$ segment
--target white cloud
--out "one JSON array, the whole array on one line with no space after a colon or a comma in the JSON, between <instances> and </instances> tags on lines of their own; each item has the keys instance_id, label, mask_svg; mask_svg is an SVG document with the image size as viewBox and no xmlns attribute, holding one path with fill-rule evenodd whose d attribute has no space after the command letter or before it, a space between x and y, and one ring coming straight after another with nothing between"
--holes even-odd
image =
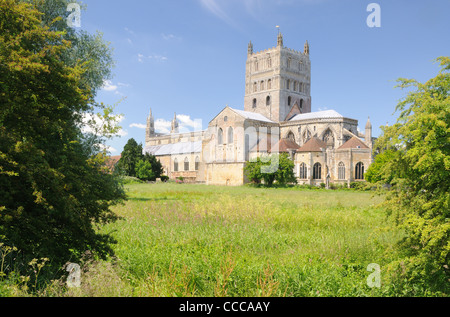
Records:
<instances>
[{"instance_id":1,"label":"white cloud","mask_svg":"<svg viewBox=\"0 0 450 317\"><path fill-rule=\"evenodd\" d=\"M159 61L165 61L169 59L165 56L157 55L151 55L147 57L150 59L151 59Z\"/></svg>"},{"instance_id":2,"label":"white cloud","mask_svg":"<svg viewBox=\"0 0 450 317\"><path fill-rule=\"evenodd\" d=\"M157 133L168 134L170 133L171 129L171 121L169 121L162 119L157 119L155 122L155 130Z\"/></svg>"},{"instance_id":3,"label":"white cloud","mask_svg":"<svg viewBox=\"0 0 450 317\"><path fill-rule=\"evenodd\" d=\"M218 4L217 0L200 0L200 3L209 11L213 14L215 15L228 24L233 25L235 25L235 21L231 19L222 7Z\"/></svg>"},{"instance_id":4,"label":"white cloud","mask_svg":"<svg viewBox=\"0 0 450 317\"><path fill-rule=\"evenodd\" d=\"M188 131L198 131L202 129L202 120L192 120L190 116L186 115L177 115L177 118L180 124L180 129L181 127L186 128L191 130Z\"/></svg>"},{"instance_id":5,"label":"white cloud","mask_svg":"<svg viewBox=\"0 0 450 317\"><path fill-rule=\"evenodd\" d=\"M162 33L161 35L163 39L167 41L176 40L181 40L181 38L177 36L176 36L173 34L168 34Z\"/></svg>"},{"instance_id":6,"label":"white cloud","mask_svg":"<svg viewBox=\"0 0 450 317\"><path fill-rule=\"evenodd\" d=\"M113 83L109 80L105 80L103 85L102 89L106 91L116 91L118 87L117 85L113 85Z\"/></svg>"},{"instance_id":7,"label":"white cloud","mask_svg":"<svg viewBox=\"0 0 450 317\"><path fill-rule=\"evenodd\" d=\"M94 115L90 113L83 113L82 117L82 124L81 131L84 133L91 133L95 134L99 136L103 136L108 133L104 130L105 123L100 116ZM125 118L121 114L114 117L112 124L116 126L120 124ZM113 136L123 137L128 135L127 131L122 129L118 129L120 130Z\"/></svg>"},{"instance_id":8,"label":"white cloud","mask_svg":"<svg viewBox=\"0 0 450 317\"><path fill-rule=\"evenodd\" d=\"M144 124L132 123L134 124L132 124L128 127L133 128L146 129L146 125Z\"/></svg>"},{"instance_id":9,"label":"white cloud","mask_svg":"<svg viewBox=\"0 0 450 317\"><path fill-rule=\"evenodd\" d=\"M112 154L118 153L118 150L110 146L102 144L97 144L102 151L105 150L109 153Z\"/></svg>"},{"instance_id":10,"label":"white cloud","mask_svg":"<svg viewBox=\"0 0 450 317\"><path fill-rule=\"evenodd\" d=\"M144 63L146 59L151 60L157 61L159 62L163 62L168 60L168 57L161 55L155 54L147 56L144 55L139 53L138 56L138 62L143 63Z\"/></svg>"}]
</instances>

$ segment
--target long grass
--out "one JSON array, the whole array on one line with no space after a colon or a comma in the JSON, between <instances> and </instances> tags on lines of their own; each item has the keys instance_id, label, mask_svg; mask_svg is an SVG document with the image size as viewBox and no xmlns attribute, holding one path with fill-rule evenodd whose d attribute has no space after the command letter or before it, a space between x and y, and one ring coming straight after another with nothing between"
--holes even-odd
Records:
<instances>
[{"instance_id":1,"label":"long grass","mask_svg":"<svg viewBox=\"0 0 450 317\"><path fill-rule=\"evenodd\" d=\"M398 240L401 233L383 230L387 224L384 212L376 206L383 198L365 192L286 189L213 187L198 185L161 184L133 184L127 186L129 201L122 206L116 207L115 212L124 219L102 228L102 232L111 233L119 241L115 247L121 278L130 292L128 296L335 296L378 296L383 294L383 288L370 288L367 284L367 266L371 263L378 263L381 267L390 261L388 249Z\"/></svg>"}]
</instances>

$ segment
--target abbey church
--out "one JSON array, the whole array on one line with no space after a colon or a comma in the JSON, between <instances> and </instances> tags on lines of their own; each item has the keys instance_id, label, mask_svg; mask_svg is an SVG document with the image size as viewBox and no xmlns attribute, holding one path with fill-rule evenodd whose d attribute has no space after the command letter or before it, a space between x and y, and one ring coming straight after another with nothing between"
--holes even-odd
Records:
<instances>
[{"instance_id":1,"label":"abbey church","mask_svg":"<svg viewBox=\"0 0 450 317\"><path fill-rule=\"evenodd\" d=\"M172 123L171 133L163 135L155 132L154 117L151 111L147 121L145 152L155 155L162 163L166 175L173 179L181 177L186 181L216 185L238 186L248 182L244 170L246 164L258 157L263 157L270 161L271 154L286 152L295 163L295 174L299 184L315 185L337 183L348 185L352 182L364 180L364 173L373 161L372 150L373 144L371 120L366 123L364 135L358 131L358 121L344 116L333 110L312 112L311 83L311 65L309 43L305 43L303 52L287 48L283 44L283 36L278 33L277 46L258 52L253 51L253 43L249 43L247 55L244 106L244 110L227 107L210 121L206 130L179 134L179 125L175 114Z\"/></svg>"}]
</instances>

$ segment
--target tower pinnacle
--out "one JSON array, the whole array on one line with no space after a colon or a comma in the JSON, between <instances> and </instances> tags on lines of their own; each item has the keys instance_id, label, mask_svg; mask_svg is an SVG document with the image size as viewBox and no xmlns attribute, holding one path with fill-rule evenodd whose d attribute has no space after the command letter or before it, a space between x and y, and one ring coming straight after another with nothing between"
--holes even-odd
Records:
<instances>
[{"instance_id":1,"label":"tower pinnacle","mask_svg":"<svg viewBox=\"0 0 450 317\"><path fill-rule=\"evenodd\" d=\"M176 134L179 133L179 125L177 119L176 112L174 115L173 121L172 119L171 132L172 134Z\"/></svg>"},{"instance_id":2,"label":"tower pinnacle","mask_svg":"<svg viewBox=\"0 0 450 317\"><path fill-rule=\"evenodd\" d=\"M310 50L308 41L306 41L304 48L304 53L305 55L309 55L310 54Z\"/></svg>"},{"instance_id":3,"label":"tower pinnacle","mask_svg":"<svg viewBox=\"0 0 450 317\"><path fill-rule=\"evenodd\" d=\"M277 42L277 46L279 47L283 47L283 37L281 33L278 33Z\"/></svg>"}]
</instances>

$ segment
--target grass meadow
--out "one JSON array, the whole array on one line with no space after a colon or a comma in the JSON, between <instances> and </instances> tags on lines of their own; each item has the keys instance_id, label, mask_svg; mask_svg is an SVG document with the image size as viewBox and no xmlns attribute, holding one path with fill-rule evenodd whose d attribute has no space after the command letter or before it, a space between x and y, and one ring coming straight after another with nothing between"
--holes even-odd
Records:
<instances>
[{"instance_id":1,"label":"grass meadow","mask_svg":"<svg viewBox=\"0 0 450 317\"><path fill-rule=\"evenodd\" d=\"M118 242L115 248L116 258L108 262L91 264L88 272L82 275L82 288L73 289L63 295L81 296L222 297L274 296L281 297L346 296L383 296L388 292L383 282L383 265L391 261L394 254L388 250L400 238L400 233L386 230L387 222L385 214L377 205L384 199L371 193L345 190L333 191L292 188L276 189L245 187L221 187L167 183L163 184L132 184L125 186L130 199L123 205L115 207L115 212L123 218L119 222L101 227L101 233L111 233ZM381 288L371 288L366 284L370 273L366 269L371 262L381 266Z\"/></svg>"}]
</instances>

